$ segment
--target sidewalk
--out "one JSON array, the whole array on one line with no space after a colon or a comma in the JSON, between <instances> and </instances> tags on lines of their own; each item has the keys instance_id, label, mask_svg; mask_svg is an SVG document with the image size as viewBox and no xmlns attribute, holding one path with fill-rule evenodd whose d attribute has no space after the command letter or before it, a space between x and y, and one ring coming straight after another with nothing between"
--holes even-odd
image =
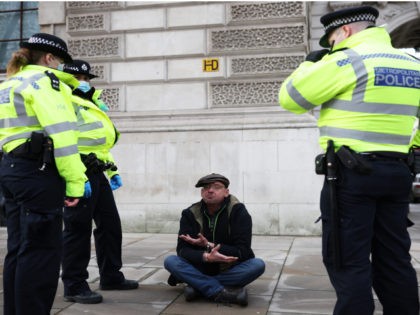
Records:
<instances>
[{"instance_id":1,"label":"sidewalk","mask_svg":"<svg viewBox=\"0 0 420 315\"><path fill-rule=\"evenodd\" d=\"M249 307L218 305L203 299L187 303L183 296L183 286L171 287L166 283L169 274L163 267L163 260L167 255L175 253L176 235L172 234L123 234L123 271L126 278L138 280L140 285L139 290L127 291L99 291L104 297L103 303L92 305L63 302L63 286L60 280L55 302L51 314L70 315L82 314L119 315L141 314L148 315L160 314L171 315L239 314L244 315L252 314L261 315L332 314L335 298L335 294L331 286L321 259L321 237L265 236L253 236L253 247L255 254L266 262L266 271L260 278L248 286L249 300ZM411 205L410 218L417 224L409 230L413 239L412 248L413 263L420 278L420 205ZM97 291L99 278L93 250L89 269L91 288ZM6 245L6 231L3 227L0 231L0 254L4 258ZM382 314L380 304L376 302L377 306L375 314Z\"/></svg>"}]
</instances>

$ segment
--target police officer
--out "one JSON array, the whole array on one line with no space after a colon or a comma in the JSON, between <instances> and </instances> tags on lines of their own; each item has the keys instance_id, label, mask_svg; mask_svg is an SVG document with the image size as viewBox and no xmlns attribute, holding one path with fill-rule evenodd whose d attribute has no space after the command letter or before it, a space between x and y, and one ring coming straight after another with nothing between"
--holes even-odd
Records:
<instances>
[{"instance_id":1,"label":"police officer","mask_svg":"<svg viewBox=\"0 0 420 315\"><path fill-rule=\"evenodd\" d=\"M122 182L110 150L118 140L119 134L107 114L108 107L100 98L101 91L90 86L90 79L97 77L90 72L91 67L86 61L76 60L71 64L65 64L64 71L73 74L79 81L79 85L73 92L73 102L77 116L79 133L78 148L87 169L86 173L91 184L92 192L91 198L83 198L75 208L64 208L64 224L62 278L64 285L64 300L86 304L101 303L102 295L91 290L87 282L88 276L87 268L90 260L91 248L92 218L95 222L94 238L100 277L100 289L105 290L128 290L138 288L138 282L126 279L120 270L122 266L122 232L120 219L112 191L120 187ZM110 178L109 182L104 173Z\"/></svg>"},{"instance_id":2,"label":"police officer","mask_svg":"<svg viewBox=\"0 0 420 315\"><path fill-rule=\"evenodd\" d=\"M323 260L337 295L334 314L374 314L373 287L383 307L383 312L388 315L419 314L418 284L415 271L410 262L410 239L407 229L408 198L412 177L406 161L420 100L420 64L418 60L392 47L390 37L384 28L374 26L379 12L371 6L349 8L331 13L320 17L326 31L319 44L327 49L309 53L305 60L282 84L279 94L279 104L287 110L300 114L321 106L318 122L321 147L326 149L328 142L334 145L337 160L337 179L335 187L325 181L321 194L321 209L323 228ZM331 235L334 204L330 202L329 192L335 188L339 224L337 235ZM339 264L333 265L334 252L330 242L337 238L340 252Z\"/></svg>"},{"instance_id":3,"label":"police officer","mask_svg":"<svg viewBox=\"0 0 420 315\"><path fill-rule=\"evenodd\" d=\"M62 39L46 33L39 33L31 36L27 42L20 43L21 48L14 53L7 66L7 80L0 84L0 140L3 156L0 167L0 180L5 199L8 232L7 249L3 273L4 281L4 314L32 314L49 315L55 297L59 276L62 241L62 212L64 204L69 207L75 206L83 195L87 178L84 173L86 169L80 158L77 148L76 118L71 103L71 88L65 84L75 84L75 79L70 75L58 70L64 63L72 60Z\"/></svg>"}]
</instances>

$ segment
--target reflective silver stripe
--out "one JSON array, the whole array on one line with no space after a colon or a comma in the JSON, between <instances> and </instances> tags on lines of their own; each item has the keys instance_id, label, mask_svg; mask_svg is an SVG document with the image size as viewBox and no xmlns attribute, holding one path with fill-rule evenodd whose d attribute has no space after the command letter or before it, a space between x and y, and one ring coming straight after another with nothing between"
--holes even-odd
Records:
<instances>
[{"instance_id":1,"label":"reflective silver stripe","mask_svg":"<svg viewBox=\"0 0 420 315\"><path fill-rule=\"evenodd\" d=\"M356 51L350 49L342 51L349 57L339 61L336 64L341 67L351 63L357 78L356 86L353 92L352 106L349 106L346 101L333 100L325 104L324 107L328 108L341 109L349 111L370 113L403 115L412 116L418 116L420 112L417 107L413 106L398 104L363 103L368 77L367 71L363 61L363 60L375 58L386 58L410 61L415 61L407 56L394 54L385 54L379 53L363 55L359 55Z\"/></svg>"},{"instance_id":2,"label":"reflective silver stripe","mask_svg":"<svg viewBox=\"0 0 420 315\"><path fill-rule=\"evenodd\" d=\"M88 123L88 124L79 125L78 128L80 132L84 132L93 130L103 128L103 123L101 121L97 121L97 122Z\"/></svg>"},{"instance_id":3,"label":"reflective silver stripe","mask_svg":"<svg viewBox=\"0 0 420 315\"><path fill-rule=\"evenodd\" d=\"M5 144L11 141L19 139L26 139L30 138L31 135L33 131L28 131L30 132L25 132L17 134L14 134L1 140L0 143L0 148L2 148L4 144Z\"/></svg>"},{"instance_id":4,"label":"reflective silver stripe","mask_svg":"<svg viewBox=\"0 0 420 315\"><path fill-rule=\"evenodd\" d=\"M27 114L24 104L24 100L21 94L20 95L20 91L16 91L18 90L17 88L14 92L14 105L17 116L26 116Z\"/></svg>"},{"instance_id":5,"label":"reflective silver stripe","mask_svg":"<svg viewBox=\"0 0 420 315\"><path fill-rule=\"evenodd\" d=\"M389 144L398 145L408 145L410 141L411 136L398 135L386 133L373 132L367 131L363 131L347 129L340 128L334 127L324 126L319 128L320 132L320 136L340 138L346 138L364 141L369 142Z\"/></svg>"},{"instance_id":6,"label":"reflective silver stripe","mask_svg":"<svg viewBox=\"0 0 420 315\"><path fill-rule=\"evenodd\" d=\"M72 130L77 130L77 127L76 122L71 122L65 121L67 122L63 122L46 126L44 126L44 129L48 135L50 135L67 131Z\"/></svg>"},{"instance_id":7,"label":"reflective silver stripe","mask_svg":"<svg viewBox=\"0 0 420 315\"><path fill-rule=\"evenodd\" d=\"M375 53L373 54L367 54L362 56L363 60L377 58L385 58L401 60L414 62L416 63L420 63L417 59L411 58L408 56L398 54L382 53ZM337 61L337 65L340 67L347 65L351 61L347 58Z\"/></svg>"},{"instance_id":8,"label":"reflective silver stripe","mask_svg":"<svg viewBox=\"0 0 420 315\"><path fill-rule=\"evenodd\" d=\"M44 73L38 73L30 77L26 78L20 77L16 79L22 83L16 87L13 92L14 94L14 99L13 103L18 117L14 118L5 118L0 120L0 128L17 127L36 125L40 125L38 119L34 116L28 116L26 110L23 97L20 93L30 84L37 84L33 83L40 79L46 76ZM18 133L5 138L0 141L0 147L9 142L13 140L20 139L26 139L30 137L32 131L28 132Z\"/></svg>"},{"instance_id":9,"label":"reflective silver stripe","mask_svg":"<svg viewBox=\"0 0 420 315\"><path fill-rule=\"evenodd\" d=\"M297 89L295 89L292 83L293 80L291 80L287 83L286 88L288 93L293 100L295 102L300 106L305 109L308 110L310 110L316 107L317 106L313 104L306 100L300 93Z\"/></svg>"},{"instance_id":10,"label":"reflective silver stripe","mask_svg":"<svg viewBox=\"0 0 420 315\"><path fill-rule=\"evenodd\" d=\"M0 128L19 127L37 125L39 125L39 122L36 116L27 117L29 116L22 116L24 117L10 118L0 119Z\"/></svg>"},{"instance_id":11,"label":"reflective silver stripe","mask_svg":"<svg viewBox=\"0 0 420 315\"><path fill-rule=\"evenodd\" d=\"M106 139L104 136L103 138L95 139L89 139L79 138L78 143L79 146L94 146L101 145L106 143Z\"/></svg>"},{"instance_id":12,"label":"reflective silver stripe","mask_svg":"<svg viewBox=\"0 0 420 315\"><path fill-rule=\"evenodd\" d=\"M78 149L77 145L72 145L68 146L59 148L54 148L54 154L55 158L59 157L63 157L68 156L74 154L78 154Z\"/></svg>"},{"instance_id":13,"label":"reflective silver stripe","mask_svg":"<svg viewBox=\"0 0 420 315\"><path fill-rule=\"evenodd\" d=\"M21 93L29 84L33 84L38 80L46 76L44 73L38 73L22 80L20 85L14 90L14 104L16 112L18 116L27 116L27 113L24 105L24 101L23 97Z\"/></svg>"},{"instance_id":14,"label":"reflective silver stripe","mask_svg":"<svg viewBox=\"0 0 420 315\"><path fill-rule=\"evenodd\" d=\"M348 49L343 51L349 58L352 66L357 78L356 85L353 91L352 102L363 102L364 96L366 91L366 87L368 79L368 74L365 66L363 62L363 58L355 51L351 49Z\"/></svg>"},{"instance_id":15,"label":"reflective silver stripe","mask_svg":"<svg viewBox=\"0 0 420 315\"><path fill-rule=\"evenodd\" d=\"M418 106L414 106L398 104L372 103L361 102L357 102L341 100L335 100L325 104L322 108L330 108L339 110L343 110L351 112L373 113L378 114L389 114L411 116L417 116L418 110L419 110Z\"/></svg>"}]
</instances>

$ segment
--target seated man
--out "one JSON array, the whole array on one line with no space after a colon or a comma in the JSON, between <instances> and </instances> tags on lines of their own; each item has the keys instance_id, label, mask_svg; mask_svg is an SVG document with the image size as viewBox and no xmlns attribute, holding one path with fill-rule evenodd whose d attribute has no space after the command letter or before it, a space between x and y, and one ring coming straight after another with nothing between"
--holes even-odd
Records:
<instances>
[{"instance_id":1,"label":"seated man","mask_svg":"<svg viewBox=\"0 0 420 315\"><path fill-rule=\"evenodd\" d=\"M225 176L214 173L203 177L197 182L196 187L202 187L201 193L202 200L182 211L177 249L177 256L171 255L165 259L164 266L171 274L168 280L169 284L173 286L182 282L187 284L184 293L187 302L201 295L218 303L234 303L244 306L248 304L245 286L260 276L265 271L265 263L260 259L256 258L251 248L252 228L252 219L244 205L234 196L229 194L229 181Z\"/></svg>"}]
</instances>

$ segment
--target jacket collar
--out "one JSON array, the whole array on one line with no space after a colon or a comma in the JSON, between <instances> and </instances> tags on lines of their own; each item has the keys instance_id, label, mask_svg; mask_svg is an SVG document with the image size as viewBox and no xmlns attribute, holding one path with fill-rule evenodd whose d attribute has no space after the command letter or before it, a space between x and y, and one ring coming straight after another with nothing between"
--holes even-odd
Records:
<instances>
[{"instance_id":1,"label":"jacket collar","mask_svg":"<svg viewBox=\"0 0 420 315\"><path fill-rule=\"evenodd\" d=\"M39 65L31 65L33 64L24 66L22 70L35 70L44 72L47 71L51 72L56 76L57 76L59 80L67 85L72 86L78 86L79 83L77 79L71 74L62 71L47 67Z\"/></svg>"},{"instance_id":2,"label":"jacket collar","mask_svg":"<svg viewBox=\"0 0 420 315\"><path fill-rule=\"evenodd\" d=\"M357 46L361 44L365 44L369 43L374 45L378 43L391 45L391 39L388 33L384 27L371 27L357 33L349 37L333 47L333 51L345 48L351 48Z\"/></svg>"}]
</instances>

